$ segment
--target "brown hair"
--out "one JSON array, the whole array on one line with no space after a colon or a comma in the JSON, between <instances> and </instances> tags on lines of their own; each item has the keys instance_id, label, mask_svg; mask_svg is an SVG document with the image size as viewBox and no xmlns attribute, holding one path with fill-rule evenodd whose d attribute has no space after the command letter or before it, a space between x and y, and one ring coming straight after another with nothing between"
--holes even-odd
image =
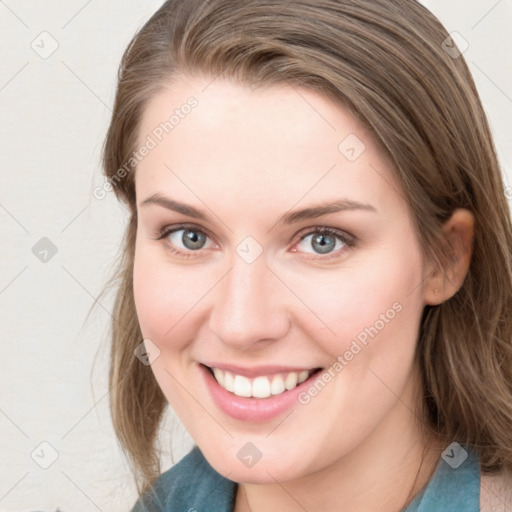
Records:
<instances>
[{"instance_id":1,"label":"brown hair","mask_svg":"<svg viewBox=\"0 0 512 512\"><path fill-rule=\"evenodd\" d=\"M150 369L134 357L134 350L142 338L135 311L132 282L137 215L133 172L119 173L135 149L142 112L157 90L177 77L198 74L215 77L221 74L246 86L259 87L285 83L314 90L344 105L367 128L390 157L408 202L424 254L443 267L443 251L439 230L456 208L466 208L475 215L475 237L470 268L461 288L452 298L437 306L425 306L416 350L424 387L422 413L427 425L449 443L455 440L475 448L485 473L512 467L512 243L510 214L488 124L473 81L463 57L446 51L449 34L431 13L414 0L207 0L167 0L134 37L122 57L113 114L103 150L104 172L118 196L128 207L131 215L117 271L110 284L119 282L113 317L110 376L112 420L119 440L128 455L141 493L160 473L156 439L167 403Z\"/></svg>"}]
</instances>

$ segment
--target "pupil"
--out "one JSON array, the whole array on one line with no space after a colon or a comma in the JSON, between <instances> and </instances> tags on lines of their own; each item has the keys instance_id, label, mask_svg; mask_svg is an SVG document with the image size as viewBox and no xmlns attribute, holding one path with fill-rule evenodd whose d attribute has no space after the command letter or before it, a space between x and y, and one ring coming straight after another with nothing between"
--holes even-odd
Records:
<instances>
[{"instance_id":1,"label":"pupil","mask_svg":"<svg viewBox=\"0 0 512 512\"><path fill-rule=\"evenodd\" d=\"M334 248L335 244L335 240L332 235L324 234L319 234L312 239L312 244L317 252L322 253L328 253ZM315 247L315 243L317 246Z\"/></svg>"},{"instance_id":2,"label":"pupil","mask_svg":"<svg viewBox=\"0 0 512 512\"><path fill-rule=\"evenodd\" d=\"M205 234L195 232L190 230L185 230L182 239L183 243L187 248L192 249L197 249L201 248L204 244L205 240Z\"/></svg>"}]
</instances>

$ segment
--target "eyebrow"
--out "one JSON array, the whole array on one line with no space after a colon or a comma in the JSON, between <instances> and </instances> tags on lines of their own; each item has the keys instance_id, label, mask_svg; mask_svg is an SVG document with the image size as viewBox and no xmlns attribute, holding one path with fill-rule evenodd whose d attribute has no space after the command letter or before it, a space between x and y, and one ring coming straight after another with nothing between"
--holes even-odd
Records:
<instances>
[{"instance_id":1,"label":"eyebrow","mask_svg":"<svg viewBox=\"0 0 512 512\"><path fill-rule=\"evenodd\" d=\"M275 225L280 224L288 225L300 222L306 220L342 211L359 210L377 213L377 209L372 205L345 199L341 199L331 202L326 202L311 206L300 210L290 211L280 216ZM147 198L139 204L140 207L155 204L190 217L202 220L207 220L207 215L202 211L194 207L163 196L157 193Z\"/></svg>"}]
</instances>

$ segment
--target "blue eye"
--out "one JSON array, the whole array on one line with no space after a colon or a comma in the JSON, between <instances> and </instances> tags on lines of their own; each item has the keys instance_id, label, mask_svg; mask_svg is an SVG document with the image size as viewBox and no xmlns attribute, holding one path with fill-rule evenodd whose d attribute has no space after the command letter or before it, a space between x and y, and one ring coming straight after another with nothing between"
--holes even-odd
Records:
<instances>
[{"instance_id":1,"label":"blue eye","mask_svg":"<svg viewBox=\"0 0 512 512\"><path fill-rule=\"evenodd\" d=\"M355 246L355 240L352 236L333 228L319 226L321 227L310 228L310 231L301 237L292 250L292 252L299 252L318 256L313 259L327 259L337 257L347 249ZM201 253L203 249L208 248L208 241L212 243L211 247L218 247L212 241L210 236L202 230L193 225L180 225L176 226L166 226L162 228L154 233L154 239L159 240L165 239L166 245L170 252L185 258L192 257ZM295 247L299 247L298 251Z\"/></svg>"},{"instance_id":2,"label":"blue eye","mask_svg":"<svg viewBox=\"0 0 512 512\"><path fill-rule=\"evenodd\" d=\"M353 245L352 240L340 232L331 228L320 227L303 236L302 236L298 245L303 244L302 252L317 254L321 255L333 253ZM307 249L313 249L311 251Z\"/></svg>"},{"instance_id":3,"label":"blue eye","mask_svg":"<svg viewBox=\"0 0 512 512\"><path fill-rule=\"evenodd\" d=\"M308 235L302 239L302 241L306 240L312 237L307 246L307 247L311 246L315 251L321 254L325 254L331 252L335 247L337 242L344 243L339 241L336 237L330 234L317 233L317 234Z\"/></svg>"},{"instance_id":4,"label":"blue eye","mask_svg":"<svg viewBox=\"0 0 512 512\"><path fill-rule=\"evenodd\" d=\"M183 257L189 257L194 256L194 252L198 252L205 247L210 237L203 231L191 225L180 225L176 226L167 226L162 228L154 233L154 239L159 240L167 239L167 247L171 252Z\"/></svg>"},{"instance_id":5,"label":"blue eye","mask_svg":"<svg viewBox=\"0 0 512 512\"><path fill-rule=\"evenodd\" d=\"M205 244L207 239L207 235L200 231L191 229L179 229L172 232L168 235L173 245L177 245L178 242L181 242L185 248L194 251L202 248Z\"/></svg>"}]
</instances>

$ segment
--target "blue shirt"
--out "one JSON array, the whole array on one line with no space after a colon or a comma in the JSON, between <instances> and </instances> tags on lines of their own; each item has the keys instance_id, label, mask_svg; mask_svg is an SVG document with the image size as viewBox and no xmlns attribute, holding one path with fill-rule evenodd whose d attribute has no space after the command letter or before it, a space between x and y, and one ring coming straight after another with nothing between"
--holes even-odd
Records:
<instances>
[{"instance_id":1,"label":"blue shirt","mask_svg":"<svg viewBox=\"0 0 512 512\"><path fill-rule=\"evenodd\" d=\"M196 445L191 452L170 469L162 474L155 482L151 492L145 494L135 505L131 512L233 512L238 484L224 477L215 471L206 460ZM480 472L478 456L466 446L468 458L454 470L442 457L434 473L422 492L418 494L404 512L480 512Z\"/></svg>"}]
</instances>

